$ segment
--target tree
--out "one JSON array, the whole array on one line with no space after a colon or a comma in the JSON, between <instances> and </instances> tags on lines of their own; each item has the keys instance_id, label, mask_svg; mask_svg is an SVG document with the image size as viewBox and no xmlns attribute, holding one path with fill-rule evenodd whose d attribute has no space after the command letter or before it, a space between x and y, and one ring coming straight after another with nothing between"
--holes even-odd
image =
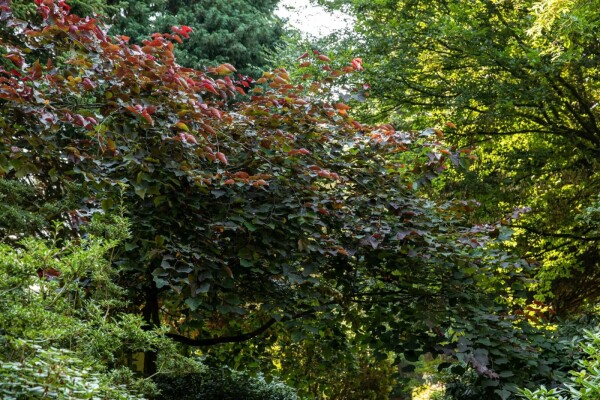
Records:
<instances>
[{"instance_id":1,"label":"tree","mask_svg":"<svg viewBox=\"0 0 600 400\"><path fill-rule=\"evenodd\" d=\"M171 32L171 26L187 25L192 28L185 40L179 41L175 53L180 64L198 69L227 62L236 66L242 74L259 75L269 64L266 55L282 42L283 22L274 15L279 0L259 1L246 0L224 1L213 0L190 2L166 0L150 1L98 0L90 1L71 0L68 4L72 13L82 17L99 18L111 25L111 33L130 36L130 43L140 44L154 33ZM25 20L41 22L34 2L27 0L14 0L12 8L18 18Z\"/></svg>"},{"instance_id":2,"label":"tree","mask_svg":"<svg viewBox=\"0 0 600 400\"><path fill-rule=\"evenodd\" d=\"M43 20L39 25L14 18L7 0L0 2L2 66L0 70L1 140L0 164L4 181L29 188L37 201L20 203L18 208L35 214L45 199L58 200L74 193L83 193L68 212L58 211L73 237L81 236L93 216L121 214L131 222L131 237L113 251L121 272L118 282L129 290L130 313L141 311L147 329L165 327L171 339L187 346L206 347L205 353L234 362L274 349L279 335L298 341L316 332L325 336L341 333L340 341L356 340L364 353L383 360L389 351L406 354L411 360L448 342L442 330L470 319L469 303L476 301L485 309L503 284L494 274L501 267L505 278L518 280L527 264L485 244L504 229L501 224L467 227L462 214L470 208L469 202L436 202L420 195L417 189L430 183L453 163L469 163L469 151L444 147L440 129L402 132L387 124L367 126L349 117L346 103L327 100L337 77L362 71L362 60L338 61L316 51L300 56L326 75L294 82L284 68L265 73L252 89L235 85L230 76L236 69L228 63L200 71L178 65L174 55L175 43L190 33L188 26L172 26L172 33L158 34L136 46L122 36L110 37L97 20L72 15L64 1L36 0ZM156 348L149 348L144 359L146 375L153 375L157 368Z\"/></svg>"},{"instance_id":3,"label":"tree","mask_svg":"<svg viewBox=\"0 0 600 400\"><path fill-rule=\"evenodd\" d=\"M483 0L469 3L469 8L461 1L436 2L394 1L344 3L357 18L357 51L371 62L366 65L372 87L369 108L380 113L376 119L393 120L406 127L450 122L449 140L457 145L478 146L478 160L470 171L448 181L444 190L447 196L478 199L483 205L477 215L478 222L499 219L517 207L530 207L530 212L515 225L514 245L529 258L539 261L538 285L531 287L542 298L550 299L559 315L565 316L598 299L598 236L581 215L582 210L595 204L598 185L596 170L600 136L597 120L598 67L597 40L591 33L597 29L596 2L574 1L563 2L518 0L499 2ZM340 6L343 2L323 1L329 5Z\"/></svg>"},{"instance_id":4,"label":"tree","mask_svg":"<svg viewBox=\"0 0 600 400\"><path fill-rule=\"evenodd\" d=\"M244 74L260 75L267 64L265 53L277 45L283 32L282 23L274 14L278 0L259 1L247 0L224 1L216 0L189 2L177 0L145 1L111 1L106 2L115 9L109 13L113 33L123 34L131 37L131 42L139 44L156 32L170 32L171 26L187 25L193 28L188 37L174 52L180 64L197 69L226 62L234 65Z\"/></svg>"}]
</instances>

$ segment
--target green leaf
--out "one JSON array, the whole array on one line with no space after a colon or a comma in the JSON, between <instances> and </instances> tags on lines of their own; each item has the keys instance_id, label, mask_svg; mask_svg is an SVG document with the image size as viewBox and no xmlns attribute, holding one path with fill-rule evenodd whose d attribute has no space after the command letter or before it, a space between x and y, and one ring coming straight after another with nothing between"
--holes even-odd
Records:
<instances>
[{"instance_id":1,"label":"green leaf","mask_svg":"<svg viewBox=\"0 0 600 400\"><path fill-rule=\"evenodd\" d=\"M106 199L101 202L102 209L105 211L109 211L111 208L112 210L113 204L114 204L112 199L110 198Z\"/></svg>"},{"instance_id":2,"label":"green leaf","mask_svg":"<svg viewBox=\"0 0 600 400\"><path fill-rule=\"evenodd\" d=\"M168 285L168 281L162 278L155 276L154 275L153 279L155 283L157 288L162 288Z\"/></svg>"},{"instance_id":3,"label":"green leaf","mask_svg":"<svg viewBox=\"0 0 600 400\"><path fill-rule=\"evenodd\" d=\"M498 389L493 392L499 395L498 396L503 400L506 400L510 398L510 397L513 393L507 390L503 389Z\"/></svg>"},{"instance_id":4,"label":"green leaf","mask_svg":"<svg viewBox=\"0 0 600 400\"><path fill-rule=\"evenodd\" d=\"M255 265L255 262L251 260L241 258L240 261L240 265L247 268L252 267Z\"/></svg>"},{"instance_id":5,"label":"green leaf","mask_svg":"<svg viewBox=\"0 0 600 400\"><path fill-rule=\"evenodd\" d=\"M244 221L243 224L243 226L251 232L253 232L257 230L257 227L251 223L247 221Z\"/></svg>"},{"instance_id":6,"label":"green leaf","mask_svg":"<svg viewBox=\"0 0 600 400\"><path fill-rule=\"evenodd\" d=\"M306 335L302 332L297 331L293 331L291 334L291 338L293 342L300 342L305 339Z\"/></svg>"},{"instance_id":7,"label":"green leaf","mask_svg":"<svg viewBox=\"0 0 600 400\"><path fill-rule=\"evenodd\" d=\"M207 293L209 290L211 286L212 285L208 282L204 282L199 284L196 290L196 294Z\"/></svg>"},{"instance_id":8,"label":"green leaf","mask_svg":"<svg viewBox=\"0 0 600 400\"><path fill-rule=\"evenodd\" d=\"M185 300L185 304L189 307L191 311L194 311L198 309L202 303L202 300L199 298L195 297L193 298L188 298Z\"/></svg>"},{"instance_id":9,"label":"green leaf","mask_svg":"<svg viewBox=\"0 0 600 400\"><path fill-rule=\"evenodd\" d=\"M136 195L143 199L144 199L147 191L147 187L146 186L138 185L134 185L134 190Z\"/></svg>"}]
</instances>

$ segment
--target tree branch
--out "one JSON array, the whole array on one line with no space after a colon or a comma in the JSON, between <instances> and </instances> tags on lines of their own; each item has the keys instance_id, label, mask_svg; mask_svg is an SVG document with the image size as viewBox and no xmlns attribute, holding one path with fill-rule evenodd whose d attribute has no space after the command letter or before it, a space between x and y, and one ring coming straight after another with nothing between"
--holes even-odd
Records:
<instances>
[{"instance_id":1,"label":"tree branch","mask_svg":"<svg viewBox=\"0 0 600 400\"><path fill-rule=\"evenodd\" d=\"M254 330L246 333L240 333L236 335L201 339L194 339L181 335L172 333L168 333L165 335L180 343L192 346L210 346L225 343L236 343L246 341L258 336L265 332L278 321L274 318L270 318L265 324Z\"/></svg>"},{"instance_id":2,"label":"tree branch","mask_svg":"<svg viewBox=\"0 0 600 400\"><path fill-rule=\"evenodd\" d=\"M305 317L314 314L317 310L315 309L311 309L296 314L290 317L278 320L274 318L271 318L264 324L252 331L244 333L239 333L235 335L200 339L191 338L175 333L167 333L166 336L180 343L192 346L202 347L203 346L209 346L226 343L237 343L249 340L261 335L278 322L283 322ZM318 308L320 308L334 303L329 303Z\"/></svg>"},{"instance_id":3,"label":"tree branch","mask_svg":"<svg viewBox=\"0 0 600 400\"><path fill-rule=\"evenodd\" d=\"M548 237L565 238L584 241L600 241L600 236L585 236L585 233L589 232L591 229L586 230L583 235L578 235L567 233L553 233L540 231L534 228L528 226L522 225L512 225L510 227L523 229L529 232L539 235Z\"/></svg>"}]
</instances>

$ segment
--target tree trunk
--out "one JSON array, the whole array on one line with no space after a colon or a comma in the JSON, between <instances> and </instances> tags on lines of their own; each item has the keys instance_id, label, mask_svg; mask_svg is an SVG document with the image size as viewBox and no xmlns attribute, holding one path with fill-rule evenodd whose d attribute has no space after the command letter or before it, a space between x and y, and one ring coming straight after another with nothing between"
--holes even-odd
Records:
<instances>
[{"instance_id":1,"label":"tree trunk","mask_svg":"<svg viewBox=\"0 0 600 400\"><path fill-rule=\"evenodd\" d=\"M143 311L143 316L148 330L160 327L158 295L158 290L153 280L150 280L150 286L145 289L145 305ZM143 370L144 376L149 377L157 373L157 362L158 350L148 350L144 352Z\"/></svg>"}]
</instances>

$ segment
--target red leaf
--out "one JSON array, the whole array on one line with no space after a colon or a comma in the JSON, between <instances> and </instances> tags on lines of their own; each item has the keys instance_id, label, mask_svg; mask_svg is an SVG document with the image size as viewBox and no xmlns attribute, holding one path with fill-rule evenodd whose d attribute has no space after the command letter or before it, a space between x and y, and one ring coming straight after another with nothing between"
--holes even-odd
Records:
<instances>
[{"instance_id":1,"label":"red leaf","mask_svg":"<svg viewBox=\"0 0 600 400\"><path fill-rule=\"evenodd\" d=\"M146 110L144 110L141 114L141 115L149 124L153 126L154 125L154 121L153 120L150 116Z\"/></svg>"},{"instance_id":2,"label":"red leaf","mask_svg":"<svg viewBox=\"0 0 600 400\"><path fill-rule=\"evenodd\" d=\"M94 83L88 78L87 77L82 80L82 84L84 88L86 91L90 91L94 89L95 87Z\"/></svg>"},{"instance_id":3,"label":"red leaf","mask_svg":"<svg viewBox=\"0 0 600 400\"><path fill-rule=\"evenodd\" d=\"M284 85L288 83L285 79L279 76L277 76L274 78L274 82L276 82L280 84Z\"/></svg>"},{"instance_id":4,"label":"red leaf","mask_svg":"<svg viewBox=\"0 0 600 400\"><path fill-rule=\"evenodd\" d=\"M260 179L256 181L251 184L256 187L269 186L269 183L262 179Z\"/></svg>"},{"instance_id":5,"label":"red leaf","mask_svg":"<svg viewBox=\"0 0 600 400\"><path fill-rule=\"evenodd\" d=\"M219 161L221 161L223 164L228 165L228 161L225 155L221 152L217 152L215 155Z\"/></svg>"},{"instance_id":6,"label":"red leaf","mask_svg":"<svg viewBox=\"0 0 600 400\"><path fill-rule=\"evenodd\" d=\"M311 153L310 151L304 148L299 148L301 149L295 149L288 152L288 156L289 154L291 156L300 154L301 155L307 155Z\"/></svg>"},{"instance_id":7,"label":"red leaf","mask_svg":"<svg viewBox=\"0 0 600 400\"><path fill-rule=\"evenodd\" d=\"M195 137L191 134L186 133L184 132L180 132L179 135L180 140L186 143L197 144L199 144L198 143Z\"/></svg>"},{"instance_id":8,"label":"red leaf","mask_svg":"<svg viewBox=\"0 0 600 400\"><path fill-rule=\"evenodd\" d=\"M129 106L127 106L126 109L127 110L135 114L139 114L140 112L135 106L131 105Z\"/></svg>"},{"instance_id":9,"label":"red leaf","mask_svg":"<svg viewBox=\"0 0 600 400\"><path fill-rule=\"evenodd\" d=\"M318 54L318 59L325 62L331 62L331 59L328 57L322 54L320 54L319 56Z\"/></svg>"},{"instance_id":10,"label":"red leaf","mask_svg":"<svg viewBox=\"0 0 600 400\"><path fill-rule=\"evenodd\" d=\"M362 130L363 128L363 126L357 121L353 120L352 122L351 120L351 124L357 129Z\"/></svg>"},{"instance_id":11,"label":"red leaf","mask_svg":"<svg viewBox=\"0 0 600 400\"><path fill-rule=\"evenodd\" d=\"M349 252L348 254L347 250L340 246L334 246L335 250L339 253L346 256L349 256Z\"/></svg>"},{"instance_id":12,"label":"red leaf","mask_svg":"<svg viewBox=\"0 0 600 400\"><path fill-rule=\"evenodd\" d=\"M85 120L94 125L97 125L98 123L98 122L95 118L91 117L86 117Z\"/></svg>"},{"instance_id":13,"label":"red leaf","mask_svg":"<svg viewBox=\"0 0 600 400\"><path fill-rule=\"evenodd\" d=\"M362 64L362 59L360 58L354 58L351 64L355 70L361 71L365 69L363 67Z\"/></svg>"},{"instance_id":14,"label":"red leaf","mask_svg":"<svg viewBox=\"0 0 600 400\"><path fill-rule=\"evenodd\" d=\"M306 58L310 55L308 54L310 53L306 52L304 53L296 59L298 60Z\"/></svg>"},{"instance_id":15,"label":"red leaf","mask_svg":"<svg viewBox=\"0 0 600 400\"><path fill-rule=\"evenodd\" d=\"M236 173L235 172L234 177L241 179L245 179L249 178L249 174L248 173L243 171L240 171Z\"/></svg>"},{"instance_id":16,"label":"red leaf","mask_svg":"<svg viewBox=\"0 0 600 400\"><path fill-rule=\"evenodd\" d=\"M219 94L218 92L213 85L209 82L205 82L202 84L205 89L212 93L217 95Z\"/></svg>"},{"instance_id":17,"label":"red leaf","mask_svg":"<svg viewBox=\"0 0 600 400\"><path fill-rule=\"evenodd\" d=\"M171 29L174 33L179 34L186 38L189 38L189 33L193 31L193 29L192 28L188 26L182 25L181 27L173 26L172 25Z\"/></svg>"},{"instance_id":18,"label":"red leaf","mask_svg":"<svg viewBox=\"0 0 600 400\"><path fill-rule=\"evenodd\" d=\"M209 110L212 115L217 118L220 119L222 118L220 111L213 107L212 106Z\"/></svg>"},{"instance_id":19,"label":"red leaf","mask_svg":"<svg viewBox=\"0 0 600 400\"><path fill-rule=\"evenodd\" d=\"M198 142L195 136L191 134L187 134L187 141L194 144L198 144Z\"/></svg>"},{"instance_id":20,"label":"red leaf","mask_svg":"<svg viewBox=\"0 0 600 400\"><path fill-rule=\"evenodd\" d=\"M3 56L13 62L16 66L20 68L23 66L24 60L21 56L17 54L11 53L12 54L7 54Z\"/></svg>"},{"instance_id":21,"label":"red leaf","mask_svg":"<svg viewBox=\"0 0 600 400\"><path fill-rule=\"evenodd\" d=\"M210 133L212 135L216 135L216 133L213 128L209 125L205 124L201 124L203 130L206 132Z\"/></svg>"},{"instance_id":22,"label":"red leaf","mask_svg":"<svg viewBox=\"0 0 600 400\"><path fill-rule=\"evenodd\" d=\"M86 125L86 122L83 116L78 114L77 114L73 116L73 124L78 126L82 126Z\"/></svg>"},{"instance_id":23,"label":"red leaf","mask_svg":"<svg viewBox=\"0 0 600 400\"><path fill-rule=\"evenodd\" d=\"M39 60L36 60L30 69L30 75L33 80L36 80L42 77L42 68L39 62Z\"/></svg>"},{"instance_id":24,"label":"red leaf","mask_svg":"<svg viewBox=\"0 0 600 400\"><path fill-rule=\"evenodd\" d=\"M60 0L58 4L61 7L66 11L70 11L70 6L66 4L64 0Z\"/></svg>"}]
</instances>

